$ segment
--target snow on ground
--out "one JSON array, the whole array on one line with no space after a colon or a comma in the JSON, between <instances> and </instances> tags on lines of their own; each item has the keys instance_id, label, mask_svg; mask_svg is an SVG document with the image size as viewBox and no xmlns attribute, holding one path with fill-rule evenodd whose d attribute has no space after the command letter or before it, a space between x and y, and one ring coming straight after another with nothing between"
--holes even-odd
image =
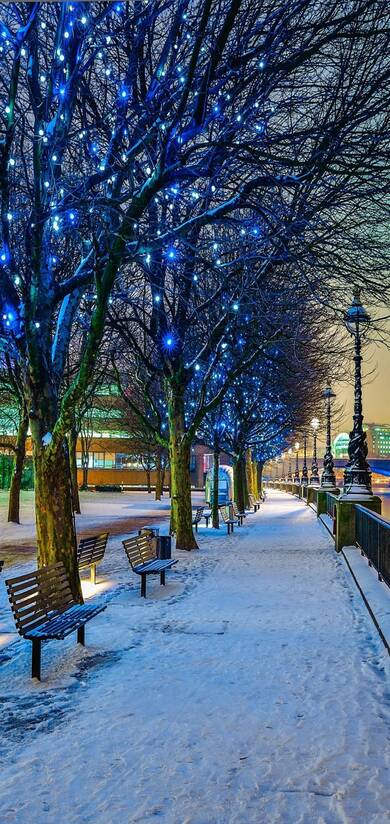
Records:
<instances>
[{"instance_id":1,"label":"snow on ground","mask_svg":"<svg viewBox=\"0 0 390 824\"><path fill-rule=\"evenodd\" d=\"M131 521L146 515L163 520L169 517L170 502L166 492L161 501L156 502L153 495L146 492L128 492L120 493L96 492L90 491L80 493L82 514L76 516L76 524L78 533L83 534L92 528L102 530L115 527L115 532L122 523L124 532L131 527ZM34 492L23 491L21 495L21 524L7 523L8 492L0 491L0 552L2 557L7 553L11 556L13 547L18 547L22 550L27 548L31 551L35 543L34 500ZM202 493L194 493L194 498L201 501Z\"/></svg>"},{"instance_id":2,"label":"snow on ground","mask_svg":"<svg viewBox=\"0 0 390 824\"><path fill-rule=\"evenodd\" d=\"M331 540L309 507L287 494L272 492L259 514L248 516L245 526L227 538L225 530L200 529L200 552L175 552L180 561L167 577L167 587L159 587L157 579L149 583L147 600L139 599L139 581L130 571L118 537L112 540L101 571L95 600L107 603L107 610L86 626L87 648L76 648L75 638L43 645L41 685L29 679L30 643L22 641L3 648L0 683L2 725L0 823L133 824L160 821L170 824L382 824L389 821L389 705L387 656L343 560L334 553Z\"/></svg>"}]
</instances>

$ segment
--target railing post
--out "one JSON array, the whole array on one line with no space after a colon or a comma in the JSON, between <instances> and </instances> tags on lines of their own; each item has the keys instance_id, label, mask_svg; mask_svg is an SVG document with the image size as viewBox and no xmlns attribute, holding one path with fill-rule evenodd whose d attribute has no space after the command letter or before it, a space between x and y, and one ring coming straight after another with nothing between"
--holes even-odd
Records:
<instances>
[{"instance_id":1,"label":"railing post","mask_svg":"<svg viewBox=\"0 0 390 824\"><path fill-rule=\"evenodd\" d=\"M374 496L368 500L351 502L338 499L336 503L336 530L335 547L336 551L340 552L344 546L354 546L356 542L356 535L355 512L354 503L360 503L370 510L380 514L381 512L381 498Z\"/></svg>"}]
</instances>

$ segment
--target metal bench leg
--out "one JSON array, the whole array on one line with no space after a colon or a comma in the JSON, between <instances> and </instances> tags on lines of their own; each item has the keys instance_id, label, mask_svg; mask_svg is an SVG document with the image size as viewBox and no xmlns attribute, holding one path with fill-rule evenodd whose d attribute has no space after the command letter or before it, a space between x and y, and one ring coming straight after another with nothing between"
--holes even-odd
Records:
<instances>
[{"instance_id":1,"label":"metal bench leg","mask_svg":"<svg viewBox=\"0 0 390 824\"><path fill-rule=\"evenodd\" d=\"M141 597L146 597L146 574L141 574Z\"/></svg>"},{"instance_id":2,"label":"metal bench leg","mask_svg":"<svg viewBox=\"0 0 390 824\"><path fill-rule=\"evenodd\" d=\"M195 528L196 534L198 531L198 524L196 521Z\"/></svg>"},{"instance_id":3,"label":"metal bench leg","mask_svg":"<svg viewBox=\"0 0 390 824\"><path fill-rule=\"evenodd\" d=\"M91 566L90 573L90 580L92 584L96 584L96 564L92 564Z\"/></svg>"},{"instance_id":4,"label":"metal bench leg","mask_svg":"<svg viewBox=\"0 0 390 824\"><path fill-rule=\"evenodd\" d=\"M208 528L209 516L205 516L206 524L206 528Z\"/></svg>"},{"instance_id":5,"label":"metal bench leg","mask_svg":"<svg viewBox=\"0 0 390 824\"><path fill-rule=\"evenodd\" d=\"M77 633L77 642L82 645L85 646L85 625L83 625L78 628Z\"/></svg>"},{"instance_id":6,"label":"metal bench leg","mask_svg":"<svg viewBox=\"0 0 390 824\"><path fill-rule=\"evenodd\" d=\"M32 677L41 680L41 641L38 639L32 639Z\"/></svg>"},{"instance_id":7,"label":"metal bench leg","mask_svg":"<svg viewBox=\"0 0 390 824\"><path fill-rule=\"evenodd\" d=\"M165 587L165 570L162 570L160 574L160 585L164 585Z\"/></svg>"}]
</instances>

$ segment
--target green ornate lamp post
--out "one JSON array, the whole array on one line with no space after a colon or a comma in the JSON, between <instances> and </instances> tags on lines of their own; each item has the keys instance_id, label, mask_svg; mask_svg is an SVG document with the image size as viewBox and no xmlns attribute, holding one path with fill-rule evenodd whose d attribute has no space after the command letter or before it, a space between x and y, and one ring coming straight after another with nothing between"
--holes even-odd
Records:
<instances>
[{"instance_id":1,"label":"green ornate lamp post","mask_svg":"<svg viewBox=\"0 0 390 824\"><path fill-rule=\"evenodd\" d=\"M300 483L299 466L299 450L300 446L299 442L296 441L294 445L295 452L296 456L295 470L294 477L294 483Z\"/></svg>"},{"instance_id":2,"label":"green ornate lamp post","mask_svg":"<svg viewBox=\"0 0 390 824\"><path fill-rule=\"evenodd\" d=\"M303 434L303 461L301 481L301 486L308 486L309 480L308 476L307 457L307 435L306 430Z\"/></svg>"},{"instance_id":3,"label":"green ornate lamp post","mask_svg":"<svg viewBox=\"0 0 390 824\"><path fill-rule=\"evenodd\" d=\"M363 429L362 392L361 366L362 360L361 350L362 340L369 327L371 318L361 302L360 297L360 291L356 289L351 305L344 316L344 322L349 332L354 339L354 362L355 366L354 387L354 403L353 428L349 435L349 441L348 450L349 460L345 467L344 475L343 498L366 499L372 497L371 478L371 472L370 467L366 459L368 451L366 439L366 434Z\"/></svg>"},{"instance_id":4,"label":"green ornate lamp post","mask_svg":"<svg viewBox=\"0 0 390 824\"><path fill-rule=\"evenodd\" d=\"M325 389L322 394L326 404L326 447L323 462L323 470L321 478L321 488L330 490L331 489L336 489L336 478L334 470L333 456L331 449L331 405L332 401L336 396L329 384Z\"/></svg>"},{"instance_id":5,"label":"green ornate lamp post","mask_svg":"<svg viewBox=\"0 0 390 824\"><path fill-rule=\"evenodd\" d=\"M312 428L313 432L313 454L311 470L310 481L310 486L320 486L320 480L318 471L317 456L317 431L320 423L318 418L313 418L310 424Z\"/></svg>"},{"instance_id":6,"label":"green ornate lamp post","mask_svg":"<svg viewBox=\"0 0 390 824\"><path fill-rule=\"evenodd\" d=\"M285 453L282 453L281 456L281 469L282 473L281 477L281 481L285 482L286 479L285 474L285 466L284 461L285 457Z\"/></svg>"},{"instance_id":7,"label":"green ornate lamp post","mask_svg":"<svg viewBox=\"0 0 390 824\"><path fill-rule=\"evenodd\" d=\"M287 482L291 482L293 481L292 472L292 450L290 447L288 450L288 469Z\"/></svg>"}]
</instances>

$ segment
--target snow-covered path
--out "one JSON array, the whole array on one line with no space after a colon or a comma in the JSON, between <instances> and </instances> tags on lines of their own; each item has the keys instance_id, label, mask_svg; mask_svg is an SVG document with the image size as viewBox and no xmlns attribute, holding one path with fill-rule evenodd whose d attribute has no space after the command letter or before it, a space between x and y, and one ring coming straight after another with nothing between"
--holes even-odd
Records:
<instances>
[{"instance_id":1,"label":"snow-covered path","mask_svg":"<svg viewBox=\"0 0 390 824\"><path fill-rule=\"evenodd\" d=\"M107 568L115 568L116 588L99 588L97 598L108 602L107 610L87 627L87 648L77 650L73 639L43 647L43 682L39 684L29 681L30 645L22 641L12 646L10 655L0 668L2 712L0 823L127 824L161 822L172 824L380 824L390 821L389 768L389 702L387 658L353 582L311 509L286 494L273 492L259 514L248 517L246 525L227 539L225 531L201 530L199 553L176 553L180 561L162 589L155 582L150 585L146 602L139 598L139 584L129 572L118 540Z\"/></svg>"}]
</instances>

